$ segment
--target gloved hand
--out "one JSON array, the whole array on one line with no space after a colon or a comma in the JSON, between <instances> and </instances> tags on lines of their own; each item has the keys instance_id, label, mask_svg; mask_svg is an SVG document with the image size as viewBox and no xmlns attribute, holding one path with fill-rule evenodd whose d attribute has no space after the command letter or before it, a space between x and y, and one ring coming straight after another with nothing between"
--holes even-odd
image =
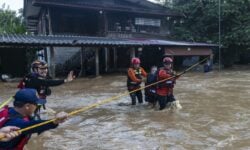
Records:
<instances>
[{"instance_id":1,"label":"gloved hand","mask_svg":"<svg viewBox=\"0 0 250 150\"><path fill-rule=\"evenodd\" d=\"M62 123L66 121L68 117L68 113L64 112L59 112L61 113L56 114L56 121L55 119L54 124L57 124Z\"/></svg>"},{"instance_id":2,"label":"gloved hand","mask_svg":"<svg viewBox=\"0 0 250 150\"><path fill-rule=\"evenodd\" d=\"M175 76L177 78L181 77L180 76L176 71L173 71L173 76Z\"/></svg>"},{"instance_id":3,"label":"gloved hand","mask_svg":"<svg viewBox=\"0 0 250 150\"><path fill-rule=\"evenodd\" d=\"M74 72L72 71L70 71L67 77L64 81L66 84L66 82L70 82L74 80L75 79Z\"/></svg>"},{"instance_id":4,"label":"gloved hand","mask_svg":"<svg viewBox=\"0 0 250 150\"><path fill-rule=\"evenodd\" d=\"M176 71L172 71L172 75L175 76L177 75Z\"/></svg>"}]
</instances>

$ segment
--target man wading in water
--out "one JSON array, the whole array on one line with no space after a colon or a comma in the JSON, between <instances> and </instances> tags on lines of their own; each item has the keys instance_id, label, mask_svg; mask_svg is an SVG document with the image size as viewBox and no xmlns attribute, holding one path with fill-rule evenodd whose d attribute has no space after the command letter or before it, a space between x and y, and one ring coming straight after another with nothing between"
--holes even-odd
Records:
<instances>
[{"instance_id":1,"label":"man wading in water","mask_svg":"<svg viewBox=\"0 0 250 150\"><path fill-rule=\"evenodd\" d=\"M141 63L139 58L132 58L131 61L131 66L128 70L127 81L127 87L129 92L140 88L140 84L142 83L142 78L147 76L147 74L143 68L141 66L140 68L140 63ZM132 93L130 93L130 96L132 101L132 105L136 105L136 99L137 97L138 101L140 104L144 102L143 101L142 91L140 90L137 91Z\"/></svg>"},{"instance_id":2,"label":"man wading in water","mask_svg":"<svg viewBox=\"0 0 250 150\"><path fill-rule=\"evenodd\" d=\"M174 85L176 81L175 80L179 77L177 76L175 75L175 73L172 68L173 64L173 60L169 57L165 57L163 60L163 66L165 67L160 68L158 72L158 81L159 81L170 78L172 79L170 79L165 81L158 84L157 91L157 97L160 107L160 108L158 109L163 110L167 105L170 106L175 103L177 108L179 107L180 109L181 107L179 103L176 104L176 99L175 98L173 94L173 91ZM175 76L177 77L173 77L174 76Z\"/></svg>"},{"instance_id":3,"label":"man wading in water","mask_svg":"<svg viewBox=\"0 0 250 150\"><path fill-rule=\"evenodd\" d=\"M35 112L37 119L41 119L40 116L40 110L42 106L43 106L44 109L46 109L45 105L46 103L46 97L50 95L51 95L51 90L49 87L53 86L57 86L65 83L70 82L74 79L73 72L74 71L70 71L67 78L63 80L55 80L51 78L48 74L48 66L46 62L45 61L37 60L31 64L31 70L32 72L24 77L22 81L19 83L18 88L22 89L25 88L32 88L37 90L39 97L39 98L44 100L45 101L43 105L40 105L38 105L37 109Z\"/></svg>"}]
</instances>

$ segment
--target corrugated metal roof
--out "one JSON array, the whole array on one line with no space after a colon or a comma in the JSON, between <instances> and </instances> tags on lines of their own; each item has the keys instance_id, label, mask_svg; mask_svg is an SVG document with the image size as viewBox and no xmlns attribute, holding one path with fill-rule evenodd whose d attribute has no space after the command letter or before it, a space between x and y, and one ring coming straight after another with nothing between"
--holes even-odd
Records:
<instances>
[{"instance_id":1,"label":"corrugated metal roof","mask_svg":"<svg viewBox=\"0 0 250 150\"><path fill-rule=\"evenodd\" d=\"M203 43L184 42L152 39L137 39L129 38L131 39L121 38L99 37L80 36L76 36L54 35L50 35L46 36L40 35L16 35L3 34L5 35L0 35L0 46L54 46L72 46L76 47L81 46L180 46L201 47L213 47L218 45Z\"/></svg>"}]
</instances>

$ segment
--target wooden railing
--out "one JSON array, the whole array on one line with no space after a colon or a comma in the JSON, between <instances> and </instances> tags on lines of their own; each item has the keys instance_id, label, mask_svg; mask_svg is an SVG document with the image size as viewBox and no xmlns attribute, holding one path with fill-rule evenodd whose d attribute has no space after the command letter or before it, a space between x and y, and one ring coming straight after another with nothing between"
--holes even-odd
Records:
<instances>
[{"instance_id":1,"label":"wooden railing","mask_svg":"<svg viewBox=\"0 0 250 150\"><path fill-rule=\"evenodd\" d=\"M150 33L144 32L146 33L138 32L134 32L118 31L109 31L104 35L107 37L122 38L165 38L170 34L164 33Z\"/></svg>"}]
</instances>

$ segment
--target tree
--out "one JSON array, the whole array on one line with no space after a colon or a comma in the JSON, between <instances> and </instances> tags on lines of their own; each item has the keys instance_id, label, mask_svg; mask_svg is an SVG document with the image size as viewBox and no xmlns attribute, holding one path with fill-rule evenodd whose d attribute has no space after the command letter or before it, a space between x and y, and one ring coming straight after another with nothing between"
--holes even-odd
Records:
<instances>
[{"instance_id":1,"label":"tree","mask_svg":"<svg viewBox=\"0 0 250 150\"><path fill-rule=\"evenodd\" d=\"M219 26L219 0L175 0L172 8L182 13L183 14L183 18L175 23L173 36L175 39L182 40L202 42L212 42L218 44ZM223 51L222 55L223 61L225 66L230 66L238 60L240 54L250 47L250 0L221 0L221 42Z\"/></svg>"},{"instance_id":2,"label":"tree","mask_svg":"<svg viewBox=\"0 0 250 150\"><path fill-rule=\"evenodd\" d=\"M0 34L7 33L25 33L25 29L22 17L22 10L19 11L19 15L14 11L8 9L5 9L5 5L3 5L1 9L0 7Z\"/></svg>"}]
</instances>

